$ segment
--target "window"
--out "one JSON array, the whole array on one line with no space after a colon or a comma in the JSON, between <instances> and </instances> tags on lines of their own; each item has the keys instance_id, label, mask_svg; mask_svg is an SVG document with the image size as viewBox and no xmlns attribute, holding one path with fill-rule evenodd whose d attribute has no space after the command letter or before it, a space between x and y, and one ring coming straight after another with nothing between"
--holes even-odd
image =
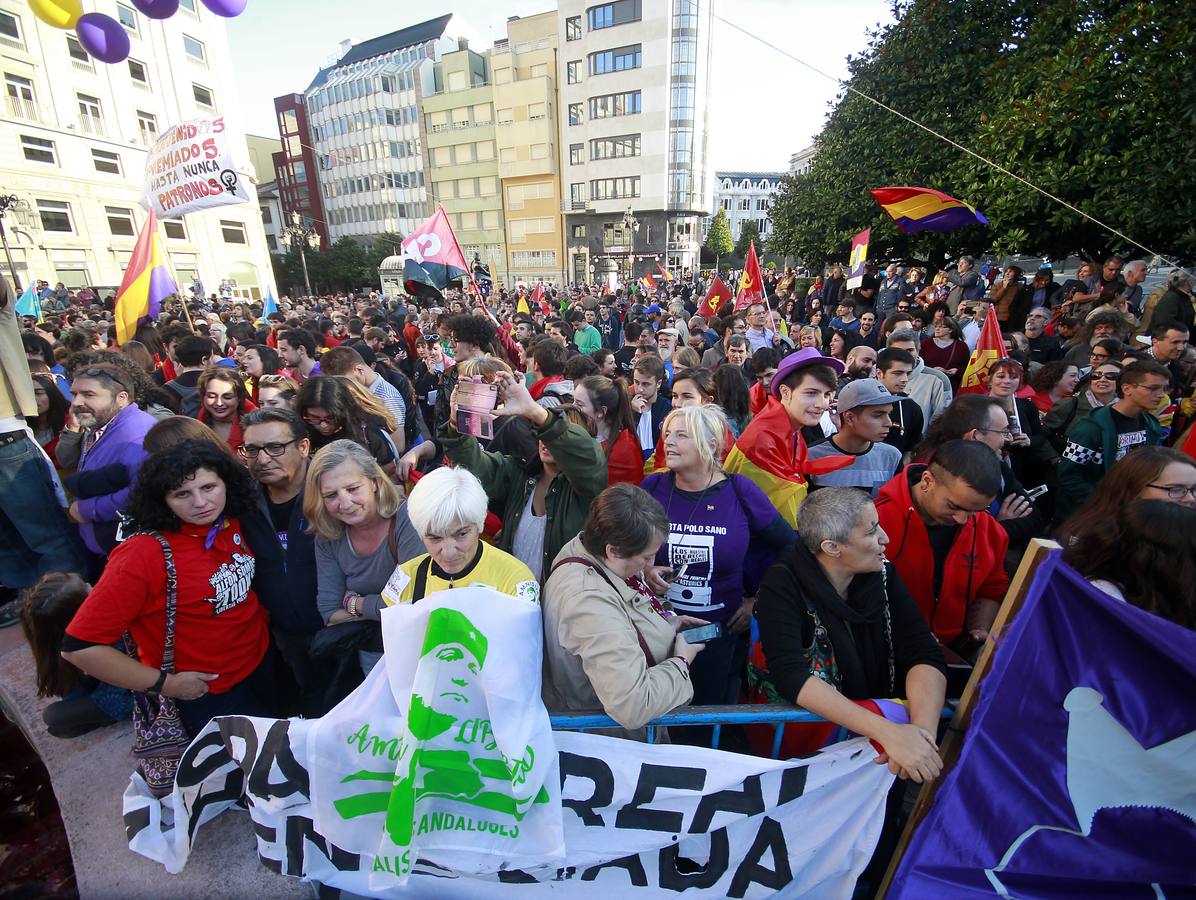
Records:
<instances>
[{"instance_id":1,"label":"window","mask_svg":"<svg viewBox=\"0 0 1196 900\"><path fill-rule=\"evenodd\" d=\"M740 199L738 206L739 211L745 211L750 210L751 203L750 199Z\"/></svg>"},{"instance_id":2,"label":"window","mask_svg":"<svg viewBox=\"0 0 1196 900\"><path fill-rule=\"evenodd\" d=\"M5 77L9 111L13 116L35 120L39 118L35 102L33 87L30 79L6 73Z\"/></svg>"},{"instance_id":3,"label":"window","mask_svg":"<svg viewBox=\"0 0 1196 900\"><path fill-rule=\"evenodd\" d=\"M198 84L193 84L193 95L195 100L198 105L211 109L215 108L214 98L211 90Z\"/></svg>"},{"instance_id":4,"label":"window","mask_svg":"<svg viewBox=\"0 0 1196 900\"><path fill-rule=\"evenodd\" d=\"M134 9L117 2L117 17L121 25L128 31L134 35L138 35L138 26L137 15Z\"/></svg>"},{"instance_id":5,"label":"window","mask_svg":"<svg viewBox=\"0 0 1196 900\"><path fill-rule=\"evenodd\" d=\"M90 69L94 68L90 57L84 49L78 39L73 35L67 35L66 39L68 47L68 53L74 63L79 64L79 67Z\"/></svg>"},{"instance_id":6,"label":"window","mask_svg":"<svg viewBox=\"0 0 1196 900\"><path fill-rule=\"evenodd\" d=\"M586 226L582 224L572 226L572 237L575 239L584 239L586 236Z\"/></svg>"},{"instance_id":7,"label":"window","mask_svg":"<svg viewBox=\"0 0 1196 900\"><path fill-rule=\"evenodd\" d=\"M501 108L497 110L497 120L498 124L508 124L513 122L513 108Z\"/></svg>"},{"instance_id":8,"label":"window","mask_svg":"<svg viewBox=\"0 0 1196 900\"><path fill-rule=\"evenodd\" d=\"M247 238L244 224L236 221L220 220L220 224L223 238L226 243L241 244L247 244Z\"/></svg>"},{"instance_id":9,"label":"window","mask_svg":"<svg viewBox=\"0 0 1196 900\"><path fill-rule=\"evenodd\" d=\"M195 0L180 0L179 6L194 14L196 11Z\"/></svg>"},{"instance_id":10,"label":"window","mask_svg":"<svg viewBox=\"0 0 1196 900\"><path fill-rule=\"evenodd\" d=\"M206 64L206 49L204 44L200 41L184 33L183 38L183 44L186 55L196 61Z\"/></svg>"},{"instance_id":11,"label":"window","mask_svg":"<svg viewBox=\"0 0 1196 900\"><path fill-rule=\"evenodd\" d=\"M581 60L567 61L567 84L574 84L580 83L581 79Z\"/></svg>"},{"instance_id":12,"label":"window","mask_svg":"<svg viewBox=\"0 0 1196 900\"><path fill-rule=\"evenodd\" d=\"M582 103L571 103L568 107L568 124L572 126L581 124L582 120Z\"/></svg>"},{"instance_id":13,"label":"window","mask_svg":"<svg viewBox=\"0 0 1196 900\"><path fill-rule=\"evenodd\" d=\"M260 207L263 224L272 224L272 217L270 208L266 206Z\"/></svg>"},{"instance_id":14,"label":"window","mask_svg":"<svg viewBox=\"0 0 1196 900\"><path fill-rule=\"evenodd\" d=\"M571 165L580 165L585 162L584 153L584 144L571 144L569 150Z\"/></svg>"},{"instance_id":15,"label":"window","mask_svg":"<svg viewBox=\"0 0 1196 900\"><path fill-rule=\"evenodd\" d=\"M572 17L567 17L565 22L566 40L571 41L580 40L582 36L581 19L580 15Z\"/></svg>"},{"instance_id":16,"label":"window","mask_svg":"<svg viewBox=\"0 0 1196 900\"><path fill-rule=\"evenodd\" d=\"M640 179L637 175L627 177L599 179L590 181L590 190L591 198L595 200L604 200L640 197Z\"/></svg>"},{"instance_id":17,"label":"window","mask_svg":"<svg viewBox=\"0 0 1196 900\"><path fill-rule=\"evenodd\" d=\"M640 142L641 136L636 134L590 140L590 156L592 160L632 157L640 156Z\"/></svg>"},{"instance_id":18,"label":"window","mask_svg":"<svg viewBox=\"0 0 1196 900\"><path fill-rule=\"evenodd\" d=\"M168 239L183 240L187 238L184 224L181 219L175 219L167 220L163 219L162 223L165 234Z\"/></svg>"},{"instance_id":19,"label":"window","mask_svg":"<svg viewBox=\"0 0 1196 900\"><path fill-rule=\"evenodd\" d=\"M99 98L77 93L77 99L81 125L85 132L96 134L103 134L102 111Z\"/></svg>"},{"instance_id":20,"label":"window","mask_svg":"<svg viewBox=\"0 0 1196 900\"><path fill-rule=\"evenodd\" d=\"M585 183L570 183L570 200L574 207L584 206L585 200Z\"/></svg>"},{"instance_id":21,"label":"window","mask_svg":"<svg viewBox=\"0 0 1196 900\"><path fill-rule=\"evenodd\" d=\"M517 268L530 269L556 268L556 250L532 250L530 251L512 251L511 256L512 265Z\"/></svg>"},{"instance_id":22,"label":"window","mask_svg":"<svg viewBox=\"0 0 1196 900\"><path fill-rule=\"evenodd\" d=\"M588 12L589 30L594 31L641 20L641 0L616 0L616 2L608 3L590 8Z\"/></svg>"},{"instance_id":23,"label":"window","mask_svg":"<svg viewBox=\"0 0 1196 900\"><path fill-rule=\"evenodd\" d=\"M120 157L117 153L96 149L91 149L95 171L108 174L122 175Z\"/></svg>"},{"instance_id":24,"label":"window","mask_svg":"<svg viewBox=\"0 0 1196 900\"><path fill-rule=\"evenodd\" d=\"M544 143L535 143L530 146L530 158L534 160L537 159L546 159L548 155L548 145Z\"/></svg>"},{"instance_id":25,"label":"window","mask_svg":"<svg viewBox=\"0 0 1196 900\"><path fill-rule=\"evenodd\" d=\"M591 119L637 114L641 111L641 91L633 91L617 94L606 95L590 98L590 115Z\"/></svg>"},{"instance_id":26,"label":"window","mask_svg":"<svg viewBox=\"0 0 1196 900\"><path fill-rule=\"evenodd\" d=\"M768 209L767 199L762 198L758 198L756 202L756 211L764 211Z\"/></svg>"},{"instance_id":27,"label":"window","mask_svg":"<svg viewBox=\"0 0 1196 900\"><path fill-rule=\"evenodd\" d=\"M589 74L597 75L640 68L641 64L641 45L638 44L589 54Z\"/></svg>"},{"instance_id":28,"label":"window","mask_svg":"<svg viewBox=\"0 0 1196 900\"><path fill-rule=\"evenodd\" d=\"M117 207L105 206L105 210L110 231L113 236L134 236L136 232L131 209Z\"/></svg>"},{"instance_id":29,"label":"window","mask_svg":"<svg viewBox=\"0 0 1196 900\"><path fill-rule=\"evenodd\" d=\"M131 78L136 83L145 87L149 86L148 74L144 64L129 57L127 61Z\"/></svg>"},{"instance_id":30,"label":"window","mask_svg":"<svg viewBox=\"0 0 1196 900\"><path fill-rule=\"evenodd\" d=\"M20 48L24 47L20 29L20 21L16 16L10 13L0 11L0 43L6 44Z\"/></svg>"},{"instance_id":31,"label":"window","mask_svg":"<svg viewBox=\"0 0 1196 900\"><path fill-rule=\"evenodd\" d=\"M22 135L21 140L22 148L25 159L32 161L53 164L57 164L55 145L53 141L30 136Z\"/></svg>"},{"instance_id":32,"label":"window","mask_svg":"<svg viewBox=\"0 0 1196 900\"><path fill-rule=\"evenodd\" d=\"M529 122L546 118L547 112L547 108L546 103L540 102L535 103L529 103L527 108Z\"/></svg>"},{"instance_id":33,"label":"window","mask_svg":"<svg viewBox=\"0 0 1196 900\"><path fill-rule=\"evenodd\" d=\"M138 127L141 139L143 143L150 145L157 141L158 133L158 128L156 118L154 114L140 110L136 112L138 123Z\"/></svg>"},{"instance_id":34,"label":"window","mask_svg":"<svg viewBox=\"0 0 1196 900\"><path fill-rule=\"evenodd\" d=\"M722 201L722 208L727 211L731 211L732 202L730 198L724 198Z\"/></svg>"},{"instance_id":35,"label":"window","mask_svg":"<svg viewBox=\"0 0 1196 900\"><path fill-rule=\"evenodd\" d=\"M69 204L61 201L38 200L37 205L43 230L48 232L73 233L73 228Z\"/></svg>"}]
</instances>

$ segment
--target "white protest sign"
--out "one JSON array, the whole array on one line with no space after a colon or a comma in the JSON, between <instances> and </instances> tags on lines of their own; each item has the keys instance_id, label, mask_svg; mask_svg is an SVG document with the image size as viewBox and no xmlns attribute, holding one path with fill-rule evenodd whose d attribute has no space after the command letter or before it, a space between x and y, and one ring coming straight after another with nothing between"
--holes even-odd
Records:
<instances>
[{"instance_id":1,"label":"white protest sign","mask_svg":"<svg viewBox=\"0 0 1196 900\"><path fill-rule=\"evenodd\" d=\"M322 720L214 719L187 748L171 798L155 800L135 775L123 800L130 848L178 873L185 863L198 827L246 797L262 862L276 871L366 896L491 898L503 894L671 894L683 891L711 897L849 897L878 840L891 776L865 738L842 743L810 758L783 762L686 746L650 745L597 735L543 732L548 720L539 696L540 649L530 627L540 628L539 607L486 589L468 588L434 594L414 606L394 607L382 615L386 655L360 688Z\"/></svg>"},{"instance_id":2,"label":"white protest sign","mask_svg":"<svg viewBox=\"0 0 1196 900\"><path fill-rule=\"evenodd\" d=\"M142 207L154 210L159 218L174 218L204 209L247 202L249 197L244 177L238 172L233 156L229 133L223 116L187 120L171 127L156 142L147 156Z\"/></svg>"}]
</instances>

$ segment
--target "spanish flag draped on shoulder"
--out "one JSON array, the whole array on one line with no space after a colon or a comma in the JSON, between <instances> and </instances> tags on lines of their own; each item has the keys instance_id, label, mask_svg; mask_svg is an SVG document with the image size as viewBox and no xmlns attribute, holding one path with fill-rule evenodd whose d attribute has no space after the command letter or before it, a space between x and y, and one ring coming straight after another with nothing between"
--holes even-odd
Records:
<instances>
[{"instance_id":1,"label":"spanish flag draped on shoulder","mask_svg":"<svg viewBox=\"0 0 1196 900\"><path fill-rule=\"evenodd\" d=\"M763 411L755 416L744 431L727 457L723 467L727 473L744 475L762 489L788 523L796 529L796 513L808 493L807 476L825 474L851 465L855 458L848 456L833 456L813 461L807 460L807 448L800 431L793 428L786 408L778 402L767 404Z\"/></svg>"},{"instance_id":2,"label":"spanish flag draped on shoulder","mask_svg":"<svg viewBox=\"0 0 1196 900\"><path fill-rule=\"evenodd\" d=\"M989 380L989 368L1005 355L1004 343L995 311L990 310L986 318L975 348L972 353L963 376L960 389L956 394L979 393L987 393Z\"/></svg>"}]
</instances>

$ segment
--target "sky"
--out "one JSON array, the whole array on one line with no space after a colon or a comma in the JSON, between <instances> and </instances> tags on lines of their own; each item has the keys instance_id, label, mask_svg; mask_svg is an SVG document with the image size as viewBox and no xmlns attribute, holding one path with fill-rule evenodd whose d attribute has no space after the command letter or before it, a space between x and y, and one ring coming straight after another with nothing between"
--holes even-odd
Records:
<instances>
[{"instance_id":1,"label":"sky","mask_svg":"<svg viewBox=\"0 0 1196 900\"><path fill-rule=\"evenodd\" d=\"M553 0L455 0L426 0L419 4L404 4L389 0L249 0L247 11L227 24L245 132L278 138L272 98L305 89L321 66L331 61L342 39L358 42L450 12L449 36L468 38L472 49L484 51L506 35L505 20L512 15L532 15L554 7ZM835 82L814 73L717 19L714 26L709 145L712 171L787 171L790 155L808 146L820 131L839 88ZM716 0L715 13L835 77L846 77L846 57L864 48L868 30L893 19L890 0Z\"/></svg>"}]
</instances>

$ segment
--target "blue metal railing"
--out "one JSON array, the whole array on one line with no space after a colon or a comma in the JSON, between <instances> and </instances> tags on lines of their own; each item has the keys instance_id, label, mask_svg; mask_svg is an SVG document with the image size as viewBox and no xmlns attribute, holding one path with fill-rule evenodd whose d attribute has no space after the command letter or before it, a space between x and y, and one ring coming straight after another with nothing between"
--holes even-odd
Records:
<instances>
[{"instance_id":1,"label":"blue metal railing","mask_svg":"<svg viewBox=\"0 0 1196 900\"><path fill-rule=\"evenodd\" d=\"M819 723L827 720L807 710L787 704L745 704L728 706L694 706L677 709L653 720L646 725L648 743L655 743L657 727L712 726L711 748L719 748L722 725L772 725L774 732L770 758L776 759L779 755L786 723ZM555 730L584 732L597 729L621 729L620 725L602 711L550 712L551 727ZM942 718L949 721L953 715L956 702L951 700L943 709ZM842 740L848 735L846 729L839 727L832 737L831 742Z\"/></svg>"}]
</instances>

